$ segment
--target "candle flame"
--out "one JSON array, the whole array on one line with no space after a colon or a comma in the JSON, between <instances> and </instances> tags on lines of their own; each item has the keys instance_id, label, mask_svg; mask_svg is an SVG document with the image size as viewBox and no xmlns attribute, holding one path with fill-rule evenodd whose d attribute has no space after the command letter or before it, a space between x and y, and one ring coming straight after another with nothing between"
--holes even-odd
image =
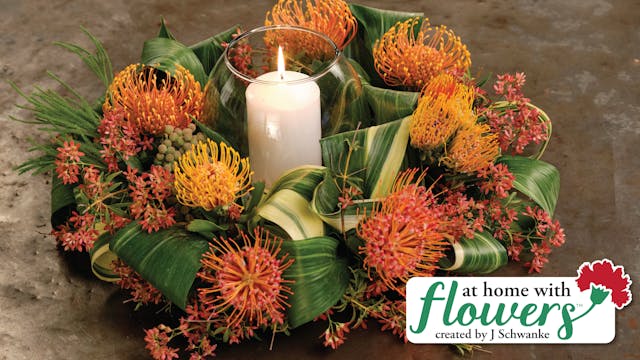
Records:
<instances>
[{"instance_id":1,"label":"candle flame","mask_svg":"<svg viewBox=\"0 0 640 360\"><path fill-rule=\"evenodd\" d=\"M277 65L277 69L278 75L279 75L281 80L284 80L285 68L284 58L282 46L278 47Z\"/></svg>"}]
</instances>

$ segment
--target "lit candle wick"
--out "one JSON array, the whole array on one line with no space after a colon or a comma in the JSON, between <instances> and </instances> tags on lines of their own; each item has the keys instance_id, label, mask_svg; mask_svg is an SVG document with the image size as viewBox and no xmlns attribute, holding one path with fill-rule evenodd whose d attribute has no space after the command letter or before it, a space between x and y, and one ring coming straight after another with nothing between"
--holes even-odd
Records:
<instances>
[{"instance_id":1,"label":"lit candle wick","mask_svg":"<svg viewBox=\"0 0 640 360\"><path fill-rule=\"evenodd\" d=\"M285 67L283 51L282 46L278 46L277 66L277 71L279 76L281 80L284 80L285 71Z\"/></svg>"}]
</instances>

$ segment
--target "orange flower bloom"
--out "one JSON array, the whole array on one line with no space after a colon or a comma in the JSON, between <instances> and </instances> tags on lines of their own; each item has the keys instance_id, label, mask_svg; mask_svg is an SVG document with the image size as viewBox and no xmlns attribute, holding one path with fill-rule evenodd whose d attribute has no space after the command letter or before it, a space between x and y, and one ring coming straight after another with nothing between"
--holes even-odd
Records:
<instances>
[{"instance_id":1,"label":"orange flower bloom","mask_svg":"<svg viewBox=\"0 0 640 360\"><path fill-rule=\"evenodd\" d=\"M453 76L445 72L432 78L423 90L416 109L411 119L410 130L411 145L424 151L444 145L460 126L468 123L472 123L475 119L472 109L474 94L474 89L461 83Z\"/></svg>"},{"instance_id":2,"label":"orange flower bloom","mask_svg":"<svg viewBox=\"0 0 640 360\"><path fill-rule=\"evenodd\" d=\"M486 168L491 165L500 153L498 138L497 134L493 133L488 125L475 123L463 127L458 131L451 144L443 161L446 165L457 171L465 173L472 173Z\"/></svg>"},{"instance_id":3,"label":"orange flower bloom","mask_svg":"<svg viewBox=\"0 0 640 360\"><path fill-rule=\"evenodd\" d=\"M199 118L202 112L203 104L203 94L200 85L189 71L178 64L172 77L151 67L142 66L138 64L132 64L116 75L108 90L108 95L102 108L105 113L114 108L122 108L125 113L125 118L144 132L156 135L163 133L166 125L171 125L178 128L186 128L191 122L191 117Z\"/></svg>"},{"instance_id":4,"label":"orange flower bloom","mask_svg":"<svg viewBox=\"0 0 640 360\"><path fill-rule=\"evenodd\" d=\"M392 86L401 86L418 92L430 79L443 72L459 76L468 70L471 64L470 54L466 47L458 36L444 26L431 27L428 18L423 20L419 17L399 22L388 30L374 45L373 52L375 68L387 85ZM414 29L418 24L420 27L417 33Z\"/></svg>"},{"instance_id":5,"label":"orange flower bloom","mask_svg":"<svg viewBox=\"0 0 640 360\"><path fill-rule=\"evenodd\" d=\"M437 215L434 211L432 194L425 187L412 182L418 170L414 169L400 174L394 185L392 193L383 200L380 206L358 224L357 231L358 236L364 240L364 246L360 247L360 252L365 255L364 265L369 271L374 270L386 287L402 293L402 289L410 277L419 276L430 276L438 268L437 264L440 258L444 256L443 251L448 244L441 234L437 232ZM418 177L416 182L420 182L424 175Z\"/></svg>"},{"instance_id":6,"label":"orange flower bloom","mask_svg":"<svg viewBox=\"0 0 640 360\"><path fill-rule=\"evenodd\" d=\"M239 197L243 196L251 190L251 172L248 158L241 158L238 152L224 143L218 144L207 138L207 143L200 142L190 150L184 153L174 164L175 180L174 184L178 201L184 205L192 207L201 207L208 211L216 207L229 204Z\"/></svg>"},{"instance_id":7,"label":"orange flower bloom","mask_svg":"<svg viewBox=\"0 0 640 360\"><path fill-rule=\"evenodd\" d=\"M203 271L198 275L212 286L199 289L200 298L204 304L213 306L215 313L226 315L226 321L229 328L234 328L241 325L252 326L260 326L274 324L282 324L284 320L284 309L289 306L285 301L292 292L288 285L293 281L283 279L283 272L293 263L294 259L287 259L288 255L279 256L281 241L269 236L269 233L256 228L254 232L255 241L253 245L245 233L241 231L242 245L231 239L215 239L208 252L202 258Z\"/></svg>"},{"instance_id":8,"label":"orange flower bloom","mask_svg":"<svg viewBox=\"0 0 640 360\"><path fill-rule=\"evenodd\" d=\"M302 0L279 0L266 16L265 25L293 25L311 29L328 36L336 45L339 49L343 49L355 37L357 30L357 21L351 12L347 3L341 0L307 0L303 6ZM282 45L289 54L296 54L303 51L315 58L323 58L317 55L327 55L326 51L332 51L325 46L319 46L318 39L304 34L296 34L298 37L278 37L276 45Z\"/></svg>"}]
</instances>

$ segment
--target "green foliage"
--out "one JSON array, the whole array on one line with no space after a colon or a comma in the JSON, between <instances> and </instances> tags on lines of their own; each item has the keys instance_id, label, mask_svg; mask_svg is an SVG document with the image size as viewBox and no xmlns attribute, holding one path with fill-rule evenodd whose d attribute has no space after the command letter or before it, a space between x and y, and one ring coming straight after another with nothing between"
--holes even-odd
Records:
<instances>
[{"instance_id":1,"label":"green foliage","mask_svg":"<svg viewBox=\"0 0 640 360\"><path fill-rule=\"evenodd\" d=\"M409 116L413 113L419 97L419 93L379 88L368 84L364 84L364 91L367 102L372 111L376 124L380 125L386 123Z\"/></svg>"},{"instance_id":2,"label":"green foliage","mask_svg":"<svg viewBox=\"0 0 640 360\"><path fill-rule=\"evenodd\" d=\"M295 260L292 266L285 271L284 277L295 282L291 285L294 295L287 300L291 306L287 314L287 319L291 327L294 328L307 323L326 311L338 302L344 293L349 282L349 273L346 260L337 256L338 240L330 237L316 237L308 239L295 241L283 241L282 250Z\"/></svg>"},{"instance_id":3,"label":"green foliage","mask_svg":"<svg viewBox=\"0 0 640 360\"><path fill-rule=\"evenodd\" d=\"M556 206L559 194L560 182L560 174L556 167L543 161L517 156L503 156L497 161L508 166L510 172L515 176L514 188L532 200L552 216Z\"/></svg>"},{"instance_id":4,"label":"green foliage","mask_svg":"<svg viewBox=\"0 0 640 360\"><path fill-rule=\"evenodd\" d=\"M55 44L64 48L79 56L88 68L101 80L105 87L106 90L113 80L113 71L111 62L107 53L100 41L95 38L92 34L88 32L85 28L81 27L82 31L89 37L96 49L95 54L91 53L85 49L77 45L65 42L55 42Z\"/></svg>"},{"instance_id":5,"label":"green foliage","mask_svg":"<svg viewBox=\"0 0 640 360\"><path fill-rule=\"evenodd\" d=\"M335 174L342 177L347 176L354 182L356 178L361 182L364 198L380 198L388 193L403 162L409 139L409 117L403 119L390 122L386 124L355 131L338 134L321 140L322 155L324 164ZM354 149L348 158L349 146Z\"/></svg>"},{"instance_id":6,"label":"green foliage","mask_svg":"<svg viewBox=\"0 0 640 360\"><path fill-rule=\"evenodd\" d=\"M506 265L508 261L508 257L505 247L497 240L487 232L477 233L473 239L463 238L456 242L452 243L454 260L447 258L443 258L440 264L444 270L460 273L465 273L488 274Z\"/></svg>"},{"instance_id":7,"label":"green foliage","mask_svg":"<svg viewBox=\"0 0 640 360\"><path fill-rule=\"evenodd\" d=\"M323 179L324 168L315 166L304 166L293 169L282 176L275 184L265 199L256 210L256 214L252 221L254 223L265 220L275 224L287 233L290 239L298 240L325 235L324 225L321 218L313 212L310 206L314 191L319 182Z\"/></svg>"},{"instance_id":8,"label":"green foliage","mask_svg":"<svg viewBox=\"0 0 640 360\"><path fill-rule=\"evenodd\" d=\"M103 233L94 244L94 246L90 251L89 256L90 254L91 267L93 274L99 279L108 282L117 282L120 278L112 269L112 265L113 261L117 260L117 256L109 249L109 243L112 237L107 233Z\"/></svg>"},{"instance_id":9,"label":"green foliage","mask_svg":"<svg viewBox=\"0 0 640 360\"><path fill-rule=\"evenodd\" d=\"M208 243L199 236L178 228L173 228L151 233L144 231L137 223L133 222L117 232L111 240L109 249L130 266L144 278L162 292L165 297L182 309L186 308L189 293L197 273L201 267L200 260L202 256L208 249Z\"/></svg>"},{"instance_id":10,"label":"green foliage","mask_svg":"<svg viewBox=\"0 0 640 360\"><path fill-rule=\"evenodd\" d=\"M147 65L152 66L166 72L171 73L175 72L176 65L180 65L188 70L201 85L203 88L206 84L207 78L203 65L192 49L174 40L166 38L155 38L145 42L142 52L141 58L141 62Z\"/></svg>"},{"instance_id":11,"label":"green foliage","mask_svg":"<svg viewBox=\"0 0 640 360\"><path fill-rule=\"evenodd\" d=\"M232 35L237 34L240 28L236 25L214 36L190 46L190 47L196 55L202 64L206 75L209 74L212 70L214 66L221 57L225 49L222 44L232 42Z\"/></svg>"}]
</instances>

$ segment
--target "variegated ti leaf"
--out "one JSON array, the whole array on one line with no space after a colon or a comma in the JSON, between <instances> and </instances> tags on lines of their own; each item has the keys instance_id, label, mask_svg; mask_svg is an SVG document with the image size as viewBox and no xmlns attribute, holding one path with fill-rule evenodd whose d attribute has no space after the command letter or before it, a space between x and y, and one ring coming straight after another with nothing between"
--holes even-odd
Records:
<instances>
[{"instance_id":1,"label":"variegated ti leaf","mask_svg":"<svg viewBox=\"0 0 640 360\"><path fill-rule=\"evenodd\" d=\"M287 301L292 306L288 309L287 318L290 326L294 328L311 321L337 303L346 290L349 280L349 274L346 259L339 257L337 253L339 241L330 237L316 237L303 240L293 241L284 241L281 250L295 260L292 266L287 269L284 274L284 278L295 281L291 286L293 294Z\"/></svg>"},{"instance_id":2,"label":"variegated ti leaf","mask_svg":"<svg viewBox=\"0 0 640 360\"><path fill-rule=\"evenodd\" d=\"M333 228L343 233L355 228L360 220L365 214L370 213L377 201L368 199L357 201L343 209L341 207L339 203L339 197L342 195L336 179L332 178L328 172L326 178L316 187L311 205L314 212L320 216L324 222Z\"/></svg>"},{"instance_id":3,"label":"variegated ti leaf","mask_svg":"<svg viewBox=\"0 0 640 360\"><path fill-rule=\"evenodd\" d=\"M208 242L198 235L190 233L183 229L173 228L150 233L142 229L138 223L134 222L115 233L110 243L110 249L120 258L160 291L173 303L184 310L187 304L187 299L197 273L201 267L200 260L203 254L208 248Z\"/></svg>"},{"instance_id":4,"label":"variegated ti leaf","mask_svg":"<svg viewBox=\"0 0 640 360\"><path fill-rule=\"evenodd\" d=\"M376 199L385 196L390 190L404 159L409 139L409 128L410 116L386 124L340 134L321 139L321 145L324 164L330 168L335 175L347 175L351 178L361 179L364 198ZM351 155L348 155L350 145L352 149Z\"/></svg>"},{"instance_id":5,"label":"variegated ti leaf","mask_svg":"<svg viewBox=\"0 0 640 360\"><path fill-rule=\"evenodd\" d=\"M316 189L312 205L315 212L319 214L326 223L338 231L343 232L353 229L364 214L370 212L375 203L388 194L402 165L404 159L409 137L409 125L410 117L385 124L364 129L335 135L321 140L324 163L331 169ZM345 175L362 189L364 200L358 200L343 209L339 207L338 198L341 194Z\"/></svg>"},{"instance_id":6,"label":"variegated ti leaf","mask_svg":"<svg viewBox=\"0 0 640 360\"><path fill-rule=\"evenodd\" d=\"M67 185L63 184L62 180L58 178L55 172L52 176L51 201L51 223L53 227L55 227L64 223L70 215L70 211L69 209L75 206L74 187L73 185Z\"/></svg>"},{"instance_id":7,"label":"variegated ti leaf","mask_svg":"<svg viewBox=\"0 0 640 360\"><path fill-rule=\"evenodd\" d=\"M441 260L440 265L445 270L460 273L468 273L485 274L490 273L506 265L508 261L508 257L505 247L497 240L487 232L477 233L473 239L463 238L456 242L452 242L453 252L453 259L445 258Z\"/></svg>"},{"instance_id":8,"label":"variegated ti leaf","mask_svg":"<svg viewBox=\"0 0 640 360\"><path fill-rule=\"evenodd\" d=\"M118 259L117 255L110 250L109 243L111 239L111 234L105 233L94 243L94 247L90 251L90 257L91 269L95 276L101 280L108 282L117 282L120 278L113 270L111 265L114 260Z\"/></svg>"},{"instance_id":9,"label":"variegated ti leaf","mask_svg":"<svg viewBox=\"0 0 640 360\"><path fill-rule=\"evenodd\" d=\"M273 186L268 195L258 207L253 222L256 223L262 220L268 221L276 225L286 232L291 239L298 240L325 235L324 225L321 218L312 211L310 204L315 189L324 176L325 168L318 166L304 166L291 170L283 175Z\"/></svg>"},{"instance_id":10,"label":"variegated ti leaf","mask_svg":"<svg viewBox=\"0 0 640 360\"><path fill-rule=\"evenodd\" d=\"M559 195L560 181L559 171L552 165L543 161L519 156L502 156L497 161L506 165L515 178L513 184L514 188L531 199L543 209L551 216L553 215Z\"/></svg>"},{"instance_id":11,"label":"variegated ti leaf","mask_svg":"<svg viewBox=\"0 0 640 360\"><path fill-rule=\"evenodd\" d=\"M368 104L372 111L375 123L379 125L411 115L414 111L419 97L419 93L415 92L402 91L380 88L368 84L364 84L364 89L365 97Z\"/></svg>"},{"instance_id":12,"label":"variegated ti leaf","mask_svg":"<svg viewBox=\"0 0 640 360\"><path fill-rule=\"evenodd\" d=\"M158 37L145 42L140 60L144 64L155 67L165 72L173 73L177 64L187 69L201 85L203 87L205 86L208 78L202 63L192 49L173 39Z\"/></svg>"}]
</instances>

